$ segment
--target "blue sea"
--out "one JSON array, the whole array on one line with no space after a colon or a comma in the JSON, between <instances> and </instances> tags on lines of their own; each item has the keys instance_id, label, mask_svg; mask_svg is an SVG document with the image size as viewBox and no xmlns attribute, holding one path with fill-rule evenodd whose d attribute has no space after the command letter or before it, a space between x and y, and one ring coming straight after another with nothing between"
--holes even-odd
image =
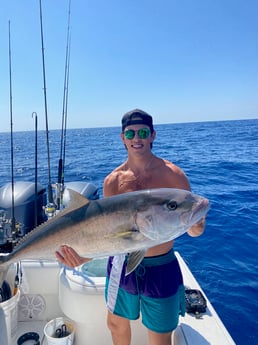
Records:
<instances>
[{"instance_id":1,"label":"blue sea","mask_svg":"<svg viewBox=\"0 0 258 345\"><path fill-rule=\"evenodd\" d=\"M258 344L258 120L240 120L232 121L156 125L157 136L152 150L156 155L171 160L185 171L190 181L193 192L207 197L211 203L211 209L208 214L206 231L201 237L192 238L185 234L177 240L175 246L187 263L221 318L236 343L240 345L251 345ZM98 187L101 198L104 177L112 170L126 159L126 152L119 136L121 127L111 128L79 129L68 129L66 139L65 182L79 180L93 183ZM34 181L35 132L15 132L13 140L14 144L14 181ZM0 179L0 186L10 181L10 133L0 133L1 174ZM47 187L48 181L48 166L46 144L46 137L44 131L38 131L38 182ZM60 130L50 130L51 183L57 182L58 161L60 154Z\"/></svg>"}]
</instances>

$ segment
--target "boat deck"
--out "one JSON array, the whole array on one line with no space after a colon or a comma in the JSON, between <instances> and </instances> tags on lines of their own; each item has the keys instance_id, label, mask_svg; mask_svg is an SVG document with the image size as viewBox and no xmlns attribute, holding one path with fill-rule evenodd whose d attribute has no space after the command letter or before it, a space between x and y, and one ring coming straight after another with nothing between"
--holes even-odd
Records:
<instances>
[{"instance_id":1,"label":"boat deck","mask_svg":"<svg viewBox=\"0 0 258 345\"><path fill-rule=\"evenodd\" d=\"M57 263L43 262L24 262L22 266L23 268L23 288L24 292L21 294L18 311L18 329L17 334L12 340L12 344L7 345L16 345L18 337L27 332L37 332L42 342L41 345L47 345L47 341L44 335L44 327L49 320L57 317L64 316L64 314L60 307L58 298L60 269ZM182 258L179 253L176 253L178 259L183 273L185 286L193 289L197 289L201 290L207 301L207 311L198 318L191 314L186 314L185 317L180 317L180 323L176 330L172 336L172 345L233 345L235 344L222 322ZM76 327L74 345L112 345L110 333L106 326L106 308L103 294L96 295L96 308L93 310L82 310L83 313L88 313L89 317L87 324L81 324L77 322ZM140 320L132 321L132 345L148 345L147 333Z\"/></svg>"}]
</instances>

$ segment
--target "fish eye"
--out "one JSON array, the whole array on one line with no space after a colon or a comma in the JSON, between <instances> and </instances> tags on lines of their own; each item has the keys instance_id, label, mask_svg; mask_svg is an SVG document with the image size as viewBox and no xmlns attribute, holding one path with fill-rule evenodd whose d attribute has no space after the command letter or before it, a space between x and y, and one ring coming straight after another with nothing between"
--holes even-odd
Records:
<instances>
[{"instance_id":1,"label":"fish eye","mask_svg":"<svg viewBox=\"0 0 258 345\"><path fill-rule=\"evenodd\" d=\"M168 209L173 211L177 209L177 205L178 206L176 201L172 200L168 202L167 205Z\"/></svg>"}]
</instances>

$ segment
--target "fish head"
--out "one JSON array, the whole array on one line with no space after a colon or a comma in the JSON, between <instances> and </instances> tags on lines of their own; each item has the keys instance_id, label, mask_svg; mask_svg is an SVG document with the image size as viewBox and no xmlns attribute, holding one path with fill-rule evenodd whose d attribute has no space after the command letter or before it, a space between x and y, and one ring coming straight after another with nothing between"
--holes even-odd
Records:
<instances>
[{"instance_id":1,"label":"fish head","mask_svg":"<svg viewBox=\"0 0 258 345\"><path fill-rule=\"evenodd\" d=\"M186 232L204 216L206 215L209 209L209 203L208 199L185 190L169 188L164 188L162 189L154 189L147 192L144 204L143 206L138 208L136 219L137 228L143 235L152 240L160 243L172 240Z\"/></svg>"}]
</instances>

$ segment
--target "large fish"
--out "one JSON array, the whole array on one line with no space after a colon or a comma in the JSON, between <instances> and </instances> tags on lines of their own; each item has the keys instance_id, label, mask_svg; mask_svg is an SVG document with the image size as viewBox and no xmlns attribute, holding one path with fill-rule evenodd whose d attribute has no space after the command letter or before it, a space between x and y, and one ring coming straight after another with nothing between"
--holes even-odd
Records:
<instances>
[{"instance_id":1,"label":"large fish","mask_svg":"<svg viewBox=\"0 0 258 345\"><path fill-rule=\"evenodd\" d=\"M96 200L90 201L75 191L69 189L69 201L67 207L51 219L36 228L19 240L10 254L0 253L0 285L4 278L4 274L11 263L24 259L55 259L55 252L63 243L71 246L82 255L89 257L102 257L125 253L131 253L128 261L127 272L131 272L142 259L148 248L174 239L184 233L207 213L209 208L209 201L205 198L184 190L168 188L161 188L131 192Z\"/></svg>"}]
</instances>

